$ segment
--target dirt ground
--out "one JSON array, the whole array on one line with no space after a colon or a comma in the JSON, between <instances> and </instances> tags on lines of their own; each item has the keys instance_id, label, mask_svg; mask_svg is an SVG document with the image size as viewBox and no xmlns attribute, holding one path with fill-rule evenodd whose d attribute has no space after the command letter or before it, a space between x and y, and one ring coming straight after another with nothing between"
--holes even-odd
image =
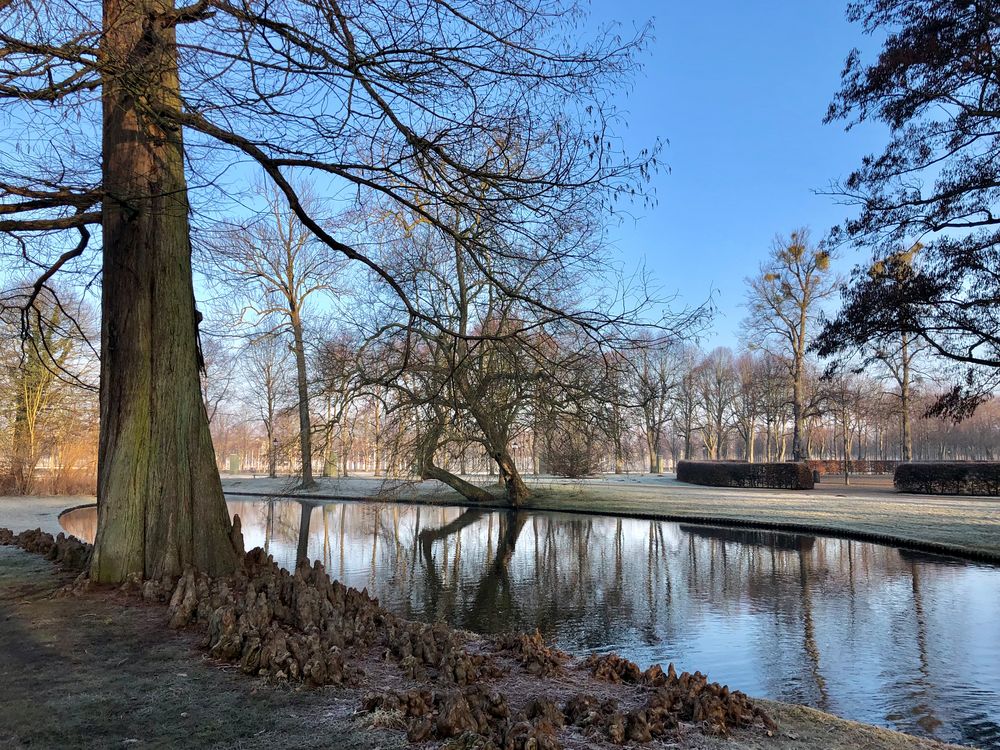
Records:
<instances>
[{"instance_id":1,"label":"dirt ground","mask_svg":"<svg viewBox=\"0 0 1000 750\"><path fill-rule=\"evenodd\" d=\"M386 749L407 746L402 733L373 730L352 717L358 702L357 692L337 689L298 690L293 687L268 685L213 663L199 651L197 635L167 630L164 607L99 595L53 596L65 581L45 559L8 547L0 547L0 747L7 748L320 748L340 747Z\"/></svg>"},{"instance_id":2,"label":"dirt ground","mask_svg":"<svg viewBox=\"0 0 1000 750\"><path fill-rule=\"evenodd\" d=\"M197 634L166 629L166 608L107 593L68 596L57 593L68 580L43 559L11 547L0 547L0 748L103 748L126 747L179 748L400 748L408 746L402 732L372 728L370 717L355 715L361 691L335 688L305 689L265 683L207 659L199 649ZM792 750L818 748L853 750L927 750L948 746L836 718L811 709L767 702L766 706L781 728L770 738L760 729L743 731L729 738L707 737L691 728L675 742L648 745L693 750Z\"/></svg>"}]
</instances>

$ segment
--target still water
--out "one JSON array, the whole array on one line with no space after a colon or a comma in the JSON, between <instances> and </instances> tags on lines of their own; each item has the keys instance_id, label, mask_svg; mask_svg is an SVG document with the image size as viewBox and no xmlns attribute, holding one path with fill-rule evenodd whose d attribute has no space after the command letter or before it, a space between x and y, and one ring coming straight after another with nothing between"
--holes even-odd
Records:
<instances>
[{"instance_id":1,"label":"still water","mask_svg":"<svg viewBox=\"0 0 1000 750\"><path fill-rule=\"evenodd\" d=\"M282 565L291 569L300 558L322 561L331 575L356 588L367 588L387 608L409 619L444 622L479 633L537 629L562 648L578 653L613 650L645 666L670 662L753 695L814 706L845 717L948 741L1000 749L1000 568L855 541L783 533L558 513L501 513L459 508L358 502L309 504L291 500L229 501L231 512L240 514L247 548L262 546ZM93 537L97 514L92 506L66 514L60 519L67 530L89 540Z\"/></svg>"}]
</instances>

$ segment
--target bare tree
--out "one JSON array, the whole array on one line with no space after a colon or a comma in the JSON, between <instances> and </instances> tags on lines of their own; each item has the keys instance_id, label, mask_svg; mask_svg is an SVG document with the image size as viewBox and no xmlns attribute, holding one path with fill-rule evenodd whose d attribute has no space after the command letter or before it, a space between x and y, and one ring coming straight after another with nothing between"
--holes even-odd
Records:
<instances>
[{"instance_id":1,"label":"bare tree","mask_svg":"<svg viewBox=\"0 0 1000 750\"><path fill-rule=\"evenodd\" d=\"M213 423L222 404L230 397L235 371L234 357L223 340L214 336L201 336L200 341L200 352L203 365L201 381L202 394L209 422Z\"/></svg>"},{"instance_id":2,"label":"bare tree","mask_svg":"<svg viewBox=\"0 0 1000 750\"><path fill-rule=\"evenodd\" d=\"M288 347L277 335L267 334L248 341L241 355L242 368L247 391L245 397L264 429L268 459L268 474L272 479L277 476L278 419L289 399L291 386L288 370Z\"/></svg>"},{"instance_id":3,"label":"bare tree","mask_svg":"<svg viewBox=\"0 0 1000 750\"><path fill-rule=\"evenodd\" d=\"M262 193L267 208L242 226L223 232L220 241L211 243L210 256L222 271L221 281L242 304L240 320L249 324L257 337L262 331L271 336L288 336L295 366L301 464L300 489L315 487L312 471L312 428L305 328L309 308L317 303L317 297L335 294L337 278L344 265L343 258L317 240L275 190L264 189ZM299 189L302 206L312 215L319 216L318 202L309 190Z\"/></svg>"},{"instance_id":4,"label":"bare tree","mask_svg":"<svg viewBox=\"0 0 1000 750\"><path fill-rule=\"evenodd\" d=\"M325 406L323 436L324 476L329 476L331 465L346 473L346 463L342 463L347 454L346 419L351 406L360 395L360 376L358 364L359 344L352 336L342 332L338 335L329 337L321 342L317 354L317 365L319 395ZM333 458L333 440L335 431L339 434L341 450L338 458Z\"/></svg>"},{"instance_id":5,"label":"bare tree","mask_svg":"<svg viewBox=\"0 0 1000 750\"><path fill-rule=\"evenodd\" d=\"M179 575L187 565L214 575L232 570L237 560L198 381L197 326L192 279L190 217L204 215L226 201L231 183L221 178L236 161L248 162L276 188L300 222L321 243L366 267L392 289L413 318L427 320L388 267L366 253L364 242L336 236L304 203L289 174L321 178L342 195L385 200L408 221L423 220L464 247L484 274L499 266L502 252L454 229L448 206L496 220L520 238L505 255L545 252L534 241L536 227L580 206L602 216L615 196L640 195L656 154L630 159L616 149L605 100L627 80L646 33L625 41L601 32L594 43L581 42L575 9L566 2L475 0L459 9L440 0L409 0L403 3L288 0L262 4L201 0L178 8L169 0L48 1L8 3L0 8L0 53L7 62L0 74L0 96L12 103L2 113L4 131L15 135L0 164L0 227L19 256L29 245L23 237L63 230L71 235L52 256L40 259L39 289L58 270L86 262L92 228L100 223L103 268L101 426L98 527L91 567L91 578L112 583L136 574L150 578ZM525 297L494 274L501 291ZM188 159L193 148L210 158Z\"/></svg>"},{"instance_id":6,"label":"bare tree","mask_svg":"<svg viewBox=\"0 0 1000 750\"><path fill-rule=\"evenodd\" d=\"M529 494L511 452L535 380L533 346L536 333L525 329L526 315L532 314L522 303L500 291L487 275L469 267L467 255L459 243L438 244L430 233L409 231L396 241L407 251L394 265L407 268L414 299L420 299L427 317L453 322L454 334L407 319L380 327L376 335L381 339L384 356L377 359L383 371L373 379L392 385L405 404L420 409L425 420L417 457L423 477L442 480L477 502L493 501L492 495L456 477L435 462L435 454L454 440L469 440L480 443L497 466L510 503L519 506ZM545 260L520 263L523 275L518 287L527 290L548 265ZM401 379L395 374L407 370L409 377Z\"/></svg>"},{"instance_id":7,"label":"bare tree","mask_svg":"<svg viewBox=\"0 0 1000 750\"><path fill-rule=\"evenodd\" d=\"M721 459L732 424L734 403L737 391L737 384L732 351L725 347L717 347L704 358L694 371L701 412L700 430L709 459Z\"/></svg>"},{"instance_id":8,"label":"bare tree","mask_svg":"<svg viewBox=\"0 0 1000 750\"><path fill-rule=\"evenodd\" d=\"M91 368L93 359L81 340L75 320L64 312L64 304L74 310L78 318L87 313L78 306L60 299L56 292L46 291L38 296L33 313L24 319L8 307L0 318L0 405L5 416L6 437L1 466L0 482L14 494L31 494L36 488L36 470L43 457L49 457L55 471L58 467L60 448L66 446L73 430L80 427L76 415L92 401L93 392L65 374L71 369L81 375ZM3 295L3 300L8 301L26 293L23 287L16 287ZM24 339L22 326L27 326L29 336Z\"/></svg>"},{"instance_id":9,"label":"bare tree","mask_svg":"<svg viewBox=\"0 0 1000 750\"><path fill-rule=\"evenodd\" d=\"M665 431L671 419L671 407L675 392L678 387L679 373L677 348L672 346L643 348L638 352L639 360L636 370L635 386L642 415L645 440L649 461L649 472L654 473L661 471L660 450Z\"/></svg>"},{"instance_id":10,"label":"bare tree","mask_svg":"<svg viewBox=\"0 0 1000 750\"><path fill-rule=\"evenodd\" d=\"M885 340L905 332L910 342L922 342L936 355L958 365L934 410L961 420L990 398L1000 379L1000 341L997 312L1000 283L996 257L1000 242L1000 213L997 208L1000 167L996 158L999 93L995 52L1000 23L994 3L957 3L926 0L860 0L849 4L848 17L882 45L874 55L856 49L847 54L840 89L828 108L827 121L843 120L849 127L865 121L885 126L886 147L864 157L859 166L830 188L837 199L859 210L834 231L832 239L862 249L895 273L871 273L867 262L856 268L835 324L847 341ZM925 247L917 258L899 264L900 250L916 243Z\"/></svg>"},{"instance_id":11,"label":"bare tree","mask_svg":"<svg viewBox=\"0 0 1000 750\"><path fill-rule=\"evenodd\" d=\"M766 386L762 373L762 364L760 355L753 352L744 352L736 359L735 368L738 384L733 405L733 423L744 444L744 458L751 463L755 461L755 441L762 410L763 390Z\"/></svg>"},{"instance_id":12,"label":"bare tree","mask_svg":"<svg viewBox=\"0 0 1000 750\"><path fill-rule=\"evenodd\" d=\"M863 275L859 268L854 271L854 285L843 288L842 295L844 306L836 318L826 322L813 347L821 356L847 358L860 354L862 358L861 368L877 360L883 363L898 390L900 425L900 441L902 458L906 461L912 460L913 455L911 386L914 376L914 363L920 352L928 350L931 346L912 331L905 320L904 308L894 310L898 324L895 330L887 331L887 322L883 321L873 330L861 323L860 318L867 314L865 306L858 299L858 289L867 285L877 285L898 294L902 288L914 281L914 259L923 247L918 243L905 250L901 250L871 265Z\"/></svg>"},{"instance_id":13,"label":"bare tree","mask_svg":"<svg viewBox=\"0 0 1000 750\"><path fill-rule=\"evenodd\" d=\"M864 399L864 384L857 375L844 370L827 373L825 380L825 393L828 409L840 423L840 437L844 463L843 472L845 485L850 485L850 468L853 433L861 422L861 410Z\"/></svg>"},{"instance_id":14,"label":"bare tree","mask_svg":"<svg viewBox=\"0 0 1000 750\"><path fill-rule=\"evenodd\" d=\"M807 414L807 383L806 354L811 341L810 329L820 312L820 304L835 293L838 281L830 269L830 252L811 244L808 229L798 229L787 238L779 236L774 240L768 260L761 266L759 275L748 280L747 317L744 324L748 339L768 350L781 354L786 358L792 393L792 417L793 421L792 456L795 461L807 457L804 441L805 422Z\"/></svg>"},{"instance_id":15,"label":"bare tree","mask_svg":"<svg viewBox=\"0 0 1000 750\"><path fill-rule=\"evenodd\" d=\"M680 367L681 373L678 383L677 393L673 403L672 422L674 431L682 438L682 456L686 461L693 457L694 436L698 428L698 414L699 406L698 379L695 370L696 364L696 350L689 348L683 353Z\"/></svg>"}]
</instances>

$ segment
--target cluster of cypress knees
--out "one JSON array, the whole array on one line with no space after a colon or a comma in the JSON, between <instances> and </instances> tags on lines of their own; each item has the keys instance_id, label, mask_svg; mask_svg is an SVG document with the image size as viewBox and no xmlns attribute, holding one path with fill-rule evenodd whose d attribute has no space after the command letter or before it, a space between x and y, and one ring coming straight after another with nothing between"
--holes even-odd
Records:
<instances>
[{"instance_id":1,"label":"cluster of cypress knees","mask_svg":"<svg viewBox=\"0 0 1000 750\"><path fill-rule=\"evenodd\" d=\"M362 689L361 709L381 726L403 728L412 742L443 741L453 748L485 750L557 750L563 732L574 732L597 744L641 743L677 737L685 723L709 732L724 734L735 728L757 727L769 735L777 728L773 720L744 694L712 682L699 672L677 674L672 664L664 672L658 664L642 672L637 665L612 653L579 659L546 644L539 633L484 637L438 625L407 621L382 608L376 599L331 579L320 563L302 564L291 574L258 548L245 553L242 568L232 575L214 578L188 570L177 580L128 580L120 589L148 601L167 603L170 628L202 628L205 646L216 659L235 664L246 674L313 685L342 685ZM14 545L43 556L80 576L65 590L78 592L89 587L85 572L91 547L62 533L55 537L39 530L16 533L0 528L0 545ZM396 689L374 689L360 664L394 665Z\"/></svg>"}]
</instances>

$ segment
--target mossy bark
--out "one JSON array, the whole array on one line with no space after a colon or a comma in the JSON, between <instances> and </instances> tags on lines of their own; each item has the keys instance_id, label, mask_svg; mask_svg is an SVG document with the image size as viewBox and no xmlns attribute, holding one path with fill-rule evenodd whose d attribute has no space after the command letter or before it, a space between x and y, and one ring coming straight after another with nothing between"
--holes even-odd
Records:
<instances>
[{"instance_id":1,"label":"mossy bark","mask_svg":"<svg viewBox=\"0 0 1000 750\"><path fill-rule=\"evenodd\" d=\"M118 582L133 574L152 579L179 575L187 565L214 576L233 571L239 558L230 539L231 525L222 490L199 384L199 366L183 148L180 130L162 119L163 113L180 107L175 31L164 19L174 6L171 0L104 0L103 69L103 174L106 197L103 204L104 252L102 302L101 419L98 478L98 524L90 575L96 582Z\"/></svg>"}]
</instances>

